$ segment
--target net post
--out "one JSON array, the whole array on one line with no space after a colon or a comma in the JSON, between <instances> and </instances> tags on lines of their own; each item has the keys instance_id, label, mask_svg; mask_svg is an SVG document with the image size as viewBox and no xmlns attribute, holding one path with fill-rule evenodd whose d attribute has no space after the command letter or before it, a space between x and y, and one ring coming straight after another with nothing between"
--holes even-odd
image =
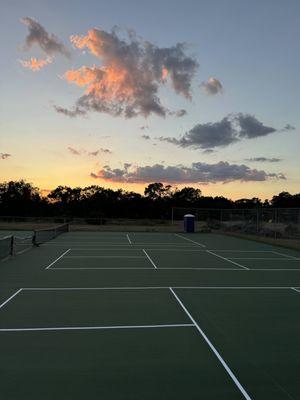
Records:
<instances>
[{"instance_id":1,"label":"net post","mask_svg":"<svg viewBox=\"0 0 300 400\"><path fill-rule=\"evenodd\" d=\"M12 256L14 253L14 237L12 234L10 241L10 255Z\"/></svg>"},{"instance_id":2,"label":"net post","mask_svg":"<svg viewBox=\"0 0 300 400\"><path fill-rule=\"evenodd\" d=\"M37 234L36 230L34 230L33 239L32 237L33 245L37 247L39 246L39 245L37 241Z\"/></svg>"}]
</instances>

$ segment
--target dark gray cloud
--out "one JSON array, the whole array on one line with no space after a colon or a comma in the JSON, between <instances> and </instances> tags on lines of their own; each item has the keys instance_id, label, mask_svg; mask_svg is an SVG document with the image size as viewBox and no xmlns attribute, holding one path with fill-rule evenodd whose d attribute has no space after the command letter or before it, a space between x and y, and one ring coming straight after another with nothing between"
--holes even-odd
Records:
<instances>
[{"instance_id":1,"label":"dark gray cloud","mask_svg":"<svg viewBox=\"0 0 300 400\"><path fill-rule=\"evenodd\" d=\"M223 87L221 83L217 78L211 77L210 77L207 81L202 83L201 86L208 95L215 95L222 92L223 91Z\"/></svg>"},{"instance_id":2,"label":"dark gray cloud","mask_svg":"<svg viewBox=\"0 0 300 400\"><path fill-rule=\"evenodd\" d=\"M213 148L215 147L226 146L239 140L238 137L237 132L229 117L224 117L221 121L213 123L198 124L194 126L191 130L186 133L179 139L174 138L170 137L161 137L157 138L161 141L165 141L177 145L181 147L189 147L207 149Z\"/></svg>"},{"instance_id":3,"label":"dark gray cloud","mask_svg":"<svg viewBox=\"0 0 300 400\"><path fill-rule=\"evenodd\" d=\"M252 115L239 113L237 114L231 114L225 117L220 121L212 123L196 124L191 130L187 132L179 139L172 137L159 137L158 140L165 141L184 148L188 147L204 149L212 149L220 147L224 147L244 139L251 139L268 135L277 132L282 132L282 130L271 127L265 125ZM285 129L286 131L291 129Z\"/></svg>"},{"instance_id":4,"label":"dark gray cloud","mask_svg":"<svg viewBox=\"0 0 300 400\"><path fill-rule=\"evenodd\" d=\"M12 156L11 154L7 153L0 153L0 159L2 159L3 160L8 158Z\"/></svg>"},{"instance_id":5,"label":"dark gray cloud","mask_svg":"<svg viewBox=\"0 0 300 400\"><path fill-rule=\"evenodd\" d=\"M249 139L267 135L271 133L273 133L277 131L277 129L265 125L252 115L239 113L239 114L235 115L235 122L239 125L239 129L240 128L238 133L240 138L244 137Z\"/></svg>"},{"instance_id":6,"label":"dark gray cloud","mask_svg":"<svg viewBox=\"0 0 300 400\"><path fill-rule=\"evenodd\" d=\"M35 44L41 48L48 56L52 56L58 53L68 57L70 56L70 52L62 42L53 34L49 34L42 25L35 20L29 17L25 17L21 19L22 23L26 25L28 29L28 33L26 37L26 48L29 49Z\"/></svg>"},{"instance_id":7,"label":"dark gray cloud","mask_svg":"<svg viewBox=\"0 0 300 400\"><path fill-rule=\"evenodd\" d=\"M214 183L221 182L225 183L233 181L266 181L270 179L286 179L282 173L277 174L273 173L268 173L263 170L252 169L244 164L239 165L221 161L214 164L210 164L199 162L193 163L191 167L179 165L175 166L165 166L161 164L156 164L149 166L138 166L134 167L129 165L123 168L119 168L113 169L108 166L104 166L98 173L91 172L92 177L114 182L143 183L158 181L166 183Z\"/></svg>"},{"instance_id":8,"label":"dark gray cloud","mask_svg":"<svg viewBox=\"0 0 300 400\"><path fill-rule=\"evenodd\" d=\"M93 55L100 59L101 65L91 67L83 66L76 70L70 70L66 72L65 79L69 82L85 88L85 92L77 101L74 108L68 110L62 107L56 107L55 110L71 117L82 115L86 112L92 111L130 118L141 116L146 117L152 114L164 117L172 113L177 113L169 110L162 104L159 95L159 89L168 82L176 93L191 100L191 88L192 80L198 67L197 61L186 54L186 45L182 43L166 48L161 48L139 38L131 31L126 40L119 37L115 31L107 32L97 29L92 29L84 36L73 35L70 39L75 48L86 49ZM185 114L184 110L179 110L177 117Z\"/></svg>"},{"instance_id":9,"label":"dark gray cloud","mask_svg":"<svg viewBox=\"0 0 300 400\"><path fill-rule=\"evenodd\" d=\"M255 157L251 158L245 159L245 161L254 162L267 162L274 163L282 161L282 159L273 157L274 158L260 157Z\"/></svg>"},{"instance_id":10,"label":"dark gray cloud","mask_svg":"<svg viewBox=\"0 0 300 400\"><path fill-rule=\"evenodd\" d=\"M69 109L54 105L53 107L57 113L62 114L71 118L74 118L80 115L83 116L87 114L87 111L85 110L79 109L81 108L75 107L74 109L70 110Z\"/></svg>"},{"instance_id":11,"label":"dark gray cloud","mask_svg":"<svg viewBox=\"0 0 300 400\"><path fill-rule=\"evenodd\" d=\"M141 137L146 140L150 140L152 138L148 135L142 135Z\"/></svg>"}]
</instances>

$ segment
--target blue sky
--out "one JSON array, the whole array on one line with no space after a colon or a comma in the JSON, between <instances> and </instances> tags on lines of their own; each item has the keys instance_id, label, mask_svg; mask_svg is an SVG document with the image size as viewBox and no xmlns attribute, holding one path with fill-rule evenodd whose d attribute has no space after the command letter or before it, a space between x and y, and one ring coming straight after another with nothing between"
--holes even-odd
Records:
<instances>
[{"instance_id":1,"label":"blue sky","mask_svg":"<svg viewBox=\"0 0 300 400\"><path fill-rule=\"evenodd\" d=\"M205 194L224 195L235 198L252 196L269 197L282 190L299 192L299 104L300 80L298 76L300 57L298 40L300 32L300 3L296 1L178 1L25 1L8 1L2 8L0 30L2 54L0 112L1 121L0 154L11 154L0 161L2 180L24 178L44 189L50 189L59 184L74 186L97 184L108 187L121 187L141 191L152 177L179 186L185 185L201 187ZM108 33L117 26L117 36L124 39L128 28L134 30L137 36L159 48L170 48L180 42L188 43L184 53L199 64L191 80L191 101L173 90L171 82L161 85L158 93L161 103L170 110L185 109L188 113L179 119L170 114L163 118L152 113L146 118L141 115L131 118L93 111L73 119L54 111L53 104L70 110L83 93L83 88L67 82L64 77L65 71L76 70L83 66L103 66L103 61L85 49L72 48L69 37L73 35L86 35L93 27ZM216 123L228 115L237 113L250 114L265 126L275 128L276 132L235 141L226 146L218 146L208 154L203 147L186 147L155 139L161 137L178 139L199 124ZM46 56L37 44L24 51L24 45L28 29L19 20L25 17L33 18L50 34L54 34L71 51L71 59L56 53L52 63L35 72L23 67L19 60L27 60L31 57L42 58ZM245 179L239 175L223 176L219 162L227 162L232 170L234 165L248 167L247 176L257 175L253 170L267 172L263 179ZM222 84L224 91L209 96L200 85L212 76ZM278 162L246 160L259 157L280 158ZM109 149L111 153L102 151L94 158L88 154L98 149ZM279 131L288 124L295 128L283 132ZM207 178L203 179L203 169L210 171ZM130 173L124 167L124 163L131 163ZM77 150L78 154L72 153L67 147ZM142 139L142 135L150 136L150 140ZM163 171L153 166L163 165ZM165 171L170 166L178 169ZM283 173L286 179L277 178ZM202 163L196 167L191 164Z\"/></svg>"}]
</instances>

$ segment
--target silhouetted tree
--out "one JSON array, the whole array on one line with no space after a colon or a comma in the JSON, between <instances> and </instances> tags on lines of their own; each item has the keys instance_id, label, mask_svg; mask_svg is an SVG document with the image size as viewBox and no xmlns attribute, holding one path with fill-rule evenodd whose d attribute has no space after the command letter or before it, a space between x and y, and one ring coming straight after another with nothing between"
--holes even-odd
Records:
<instances>
[{"instance_id":1,"label":"silhouetted tree","mask_svg":"<svg viewBox=\"0 0 300 400\"><path fill-rule=\"evenodd\" d=\"M266 200L262 201L256 197L249 199L244 198L233 201L222 196L202 196L201 190L190 187L180 189L158 182L151 183L145 188L144 195L130 191L126 191L122 189L113 190L94 185L83 188L77 187L59 186L51 191L47 197L41 197L39 189L24 181L24 180L0 183L0 215L23 216L53 216L95 218L101 217L114 218L170 218L172 207L227 209L234 208L259 208L282 207L300 207L300 194L293 195L287 192L282 192L272 198L270 202Z\"/></svg>"}]
</instances>

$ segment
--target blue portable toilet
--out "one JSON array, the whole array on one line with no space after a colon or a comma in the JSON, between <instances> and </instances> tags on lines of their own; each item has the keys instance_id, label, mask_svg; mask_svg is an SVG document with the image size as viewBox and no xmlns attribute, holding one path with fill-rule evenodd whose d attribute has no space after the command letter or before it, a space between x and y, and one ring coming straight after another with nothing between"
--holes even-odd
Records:
<instances>
[{"instance_id":1,"label":"blue portable toilet","mask_svg":"<svg viewBox=\"0 0 300 400\"><path fill-rule=\"evenodd\" d=\"M189 233L194 233L195 231L195 216L191 214L188 214L184 215L184 232Z\"/></svg>"}]
</instances>

